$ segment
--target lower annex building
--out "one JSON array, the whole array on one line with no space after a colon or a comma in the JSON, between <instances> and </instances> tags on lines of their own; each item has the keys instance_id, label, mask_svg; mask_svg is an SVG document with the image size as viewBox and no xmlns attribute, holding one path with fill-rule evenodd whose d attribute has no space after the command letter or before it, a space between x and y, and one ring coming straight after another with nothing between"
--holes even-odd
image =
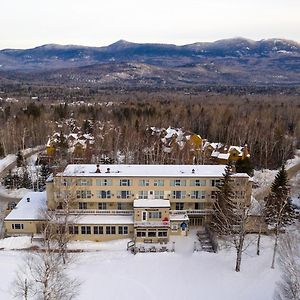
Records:
<instances>
[{"instance_id":1,"label":"lower annex building","mask_svg":"<svg viewBox=\"0 0 300 300\"><path fill-rule=\"evenodd\" d=\"M68 230L73 240L82 240L105 241L124 238L130 238L137 242L168 242L170 235L187 235L189 227L198 226L205 226L210 220L213 210L213 203L216 198L217 187L220 183L224 172L225 165L107 165L103 166L88 164L90 165L68 165L64 171L48 179L46 192L34 192L27 194L5 218L5 231L8 236L14 235L27 234L33 235L41 233L45 222L43 211L47 210L53 212L57 217L64 216L68 207ZM249 175L242 173L236 173L231 176L236 201L245 201L250 204L252 185Z\"/></svg>"}]
</instances>

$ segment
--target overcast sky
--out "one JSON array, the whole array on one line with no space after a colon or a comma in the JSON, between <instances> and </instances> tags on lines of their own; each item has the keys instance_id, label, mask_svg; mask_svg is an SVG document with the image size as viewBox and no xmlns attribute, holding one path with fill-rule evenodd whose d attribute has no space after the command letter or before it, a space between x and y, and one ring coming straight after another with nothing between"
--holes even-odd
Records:
<instances>
[{"instance_id":1,"label":"overcast sky","mask_svg":"<svg viewBox=\"0 0 300 300\"><path fill-rule=\"evenodd\" d=\"M120 39L136 42L148 42L171 43L180 45L200 41L212 41L225 38L238 37L244 37L257 40L276 37L300 41L300 0L160 0L153 0L149 1L141 0L69 0L0 0L1 5L0 28L0 49L7 48L27 48L49 43L68 44L76 44L94 46L101 46L110 44Z\"/></svg>"}]
</instances>

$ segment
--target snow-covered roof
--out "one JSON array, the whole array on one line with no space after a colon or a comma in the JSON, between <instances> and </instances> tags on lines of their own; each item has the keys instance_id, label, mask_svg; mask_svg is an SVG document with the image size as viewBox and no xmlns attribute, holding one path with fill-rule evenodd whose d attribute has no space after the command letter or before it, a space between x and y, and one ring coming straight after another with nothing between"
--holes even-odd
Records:
<instances>
[{"instance_id":1,"label":"snow-covered roof","mask_svg":"<svg viewBox=\"0 0 300 300\"><path fill-rule=\"evenodd\" d=\"M235 150L239 152L239 153L243 152L243 147L237 146L230 146L229 149L229 153L231 150Z\"/></svg>"},{"instance_id":2,"label":"snow-covered roof","mask_svg":"<svg viewBox=\"0 0 300 300\"><path fill-rule=\"evenodd\" d=\"M59 173L55 176L64 176L97 177L221 177L223 176L225 165L127 165L123 164L105 165L100 165L100 169L101 173L96 173L97 168L95 164L69 164L62 173ZM111 170L107 173L108 168Z\"/></svg>"},{"instance_id":3,"label":"snow-covered roof","mask_svg":"<svg viewBox=\"0 0 300 300\"><path fill-rule=\"evenodd\" d=\"M217 157L219 158L217 159L221 159L228 160L230 156L230 153L219 153Z\"/></svg>"},{"instance_id":4,"label":"snow-covered roof","mask_svg":"<svg viewBox=\"0 0 300 300\"><path fill-rule=\"evenodd\" d=\"M147 207L151 208L156 207L156 208L167 207L169 208L170 206L170 202L169 200L155 199L137 199L139 200L134 200L134 207L137 208L147 208Z\"/></svg>"},{"instance_id":5,"label":"snow-covered roof","mask_svg":"<svg viewBox=\"0 0 300 300\"><path fill-rule=\"evenodd\" d=\"M23 197L17 205L8 215L5 219L6 221L15 220L39 220L44 219L42 216L42 210L47 208L46 207L46 192L30 192Z\"/></svg>"}]
</instances>

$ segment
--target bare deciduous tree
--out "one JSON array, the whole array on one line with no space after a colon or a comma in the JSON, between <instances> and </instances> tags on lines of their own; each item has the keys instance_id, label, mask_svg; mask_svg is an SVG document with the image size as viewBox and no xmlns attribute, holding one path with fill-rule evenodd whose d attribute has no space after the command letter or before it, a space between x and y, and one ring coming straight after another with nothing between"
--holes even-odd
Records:
<instances>
[{"instance_id":1,"label":"bare deciduous tree","mask_svg":"<svg viewBox=\"0 0 300 300\"><path fill-rule=\"evenodd\" d=\"M49 300L59 299L60 300L68 300L73 299L78 295L80 283L75 279L70 278L67 272L67 264L62 264L61 262L59 252L45 250L40 252L35 252L27 255L25 259L24 265L21 266L19 271L16 276L13 287L13 293L16 298L30 299L33 296L38 299Z\"/></svg>"},{"instance_id":2,"label":"bare deciduous tree","mask_svg":"<svg viewBox=\"0 0 300 300\"><path fill-rule=\"evenodd\" d=\"M281 238L281 242L279 246L279 264L282 272L281 281L277 283L278 286L274 298L277 300L300 300L300 238L297 232L292 233L287 233Z\"/></svg>"}]
</instances>

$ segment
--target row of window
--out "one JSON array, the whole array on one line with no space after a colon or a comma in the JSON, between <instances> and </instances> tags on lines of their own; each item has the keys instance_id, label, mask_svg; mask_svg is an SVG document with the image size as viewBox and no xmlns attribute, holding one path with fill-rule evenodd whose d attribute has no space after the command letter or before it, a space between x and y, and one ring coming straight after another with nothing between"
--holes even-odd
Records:
<instances>
[{"instance_id":1,"label":"row of window","mask_svg":"<svg viewBox=\"0 0 300 300\"><path fill-rule=\"evenodd\" d=\"M201 202L196 202L198 203L194 203L194 209L196 210L205 209L205 203ZM175 205L175 210L184 210L185 208L184 203L180 202L177 202Z\"/></svg>"},{"instance_id":2,"label":"row of window","mask_svg":"<svg viewBox=\"0 0 300 300\"><path fill-rule=\"evenodd\" d=\"M205 207L205 203L201 202L197 202L195 203L194 204L194 209L198 210L199 209L204 209ZM149 212L149 218L161 218L161 212ZM128 209L128 207L126 203L117 203L117 210L124 210ZM98 209L101 210L107 210L108 203L103 202L99 202L101 203L98 203ZM79 202L78 204L78 208L81 209L88 209L88 203L86 202ZM183 210L184 208L184 203L182 202L178 202L174 205L176 206L176 210Z\"/></svg>"},{"instance_id":3,"label":"row of window","mask_svg":"<svg viewBox=\"0 0 300 300\"><path fill-rule=\"evenodd\" d=\"M112 235L116 234L123 235L128 235L128 226L79 226L69 226L69 234L80 234L88 235L92 234L99 235L107 234L105 235ZM80 227L80 232L79 230Z\"/></svg>"},{"instance_id":4,"label":"row of window","mask_svg":"<svg viewBox=\"0 0 300 300\"><path fill-rule=\"evenodd\" d=\"M168 235L168 234L167 230L159 230L157 231L153 230L145 231L139 230L136 232L136 236L139 237L167 237Z\"/></svg>"},{"instance_id":5,"label":"row of window","mask_svg":"<svg viewBox=\"0 0 300 300\"><path fill-rule=\"evenodd\" d=\"M98 205L98 209L101 210L105 210L109 209L107 207L108 203L103 202L99 202ZM117 210L126 210L128 208L126 203L117 203ZM78 202L78 208L81 209L88 209L88 202Z\"/></svg>"},{"instance_id":6,"label":"row of window","mask_svg":"<svg viewBox=\"0 0 300 300\"><path fill-rule=\"evenodd\" d=\"M190 191L192 192L188 193L185 191L172 191L171 194L172 198L176 199L180 199L185 198L189 196L193 199L205 199L206 193L207 192L202 190L199 190L195 191ZM164 191L160 190L158 191L138 191L138 197L141 199L147 199L154 196L155 199L164 199ZM77 199L88 199L92 198L92 194L90 190L78 190L77 192L76 190L76 195ZM113 195L110 190L102 190L100 191L96 191L96 197L100 199L110 199ZM131 192L129 191L117 191L117 198L126 199L130 198L131 196Z\"/></svg>"},{"instance_id":7,"label":"row of window","mask_svg":"<svg viewBox=\"0 0 300 300\"><path fill-rule=\"evenodd\" d=\"M189 181L189 186L207 186L208 184L211 186L216 186L221 183L221 179L214 179L209 181L202 179L193 179ZM83 179L76 179L75 184L78 186L92 186L93 182L91 178L85 178ZM187 179L173 179L169 181L169 186L187 186ZM96 179L96 186L112 186L112 179ZM121 186L133 186L133 179L120 179L118 185ZM150 179L140 179L138 183L139 186L150 186ZM153 186L165 186L165 180L161 179L154 179ZM61 184L65 186L72 186L72 179L66 178L62 180Z\"/></svg>"}]
</instances>

